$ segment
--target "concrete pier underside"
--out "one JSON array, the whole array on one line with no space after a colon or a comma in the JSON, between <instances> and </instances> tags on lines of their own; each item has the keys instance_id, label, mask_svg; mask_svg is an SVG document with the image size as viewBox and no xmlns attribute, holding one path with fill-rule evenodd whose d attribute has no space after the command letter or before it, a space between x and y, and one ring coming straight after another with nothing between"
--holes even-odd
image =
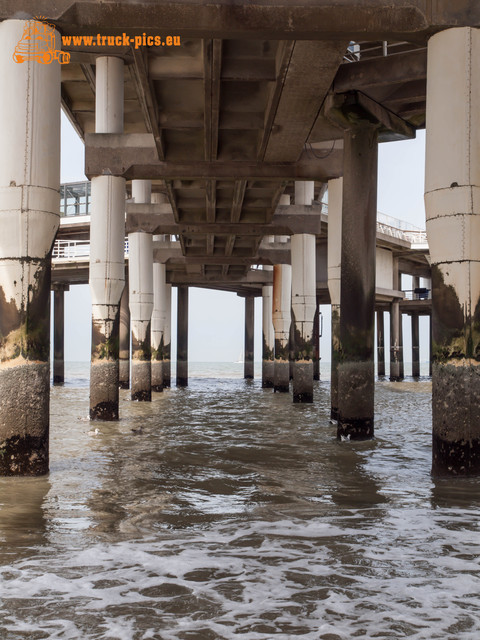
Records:
<instances>
[{"instance_id":1,"label":"concrete pier underside","mask_svg":"<svg viewBox=\"0 0 480 640\"><path fill-rule=\"evenodd\" d=\"M10 235L0 253L0 282L6 311L14 302L21 315L0 314L2 339L20 330L27 315L46 332L50 253L57 223L58 175L52 136L48 143L48 163L24 137L22 108L32 109L36 131L52 129L46 112L58 119L59 82L63 109L85 142L85 173L92 181L90 285L92 292L91 418L118 418L119 355L120 299L124 286L125 208L128 233L157 234L172 239L153 251L154 261L165 266L166 307L170 304L171 288L197 286L233 291L247 298L261 295L263 287L276 287L283 297L272 311L276 324L274 344L264 349L262 383L268 386L275 353L275 390L289 390L290 285L285 284L292 259L292 236L313 236L316 243L315 299L332 306L332 417L339 420L339 436L361 438L373 435L373 316L376 304L396 317L409 313L416 333L416 317L405 310L398 284L375 286L375 234L372 216L375 185L371 183L372 157L368 152L355 166L349 154L363 114L369 111L378 141L410 138L425 125L428 47L429 118L426 199L433 269L434 435L434 473L477 473L480 465L473 452L469 463L462 463L468 451L476 451L480 437L476 404L477 256L468 239L476 237L476 197L478 164L472 130L477 106L476 61L480 6L472 0L460 3L425 1L350 0L261 3L205 3L194 0L177 0L159 5L121 0L113 7L98 0L45 2L21 1L25 15L42 15L65 35L115 33L157 35L160 20L163 32L180 35L180 47L69 47L70 64L13 63L12 53L22 33L1 40L0 53L13 94L0 97L4 132L0 164L0 215L25 219L43 243L37 254L25 245L12 255ZM48 403L36 404L40 391L48 398L48 355L28 356L17 366L29 369L27 388L35 400L9 398L21 374L3 351L0 374L5 386L4 412L36 424L39 406L44 427L31 427L42 452L48 439ZM345 227L358 230L343 239L342 286L327 274L325 255L326 211L319 213L323 186L345 176ZM377 232L376 244L398 261L400 273L429 278L431 274L426 251L416 253L407 241L394 241ZM151 180L154 201L139 213L125 198L130 180ZM295 322L294 390L311 383L311 358L301 362L298 317ZM170 386L170 307L165 320L158 387ZM34 188L47 189L54 205L27 198L29 206L5 204L9 192ZM17 276L11 271L19 266L42 285L21 308ZM313 203L279 206L282 195L294 198L296 183L313 183ZM400 321L394 326L393 378L402 379ZM0 7L0 27L6 32L19 3L5 0ZM29 181L9 170L17 161L16 147L34 177ZM22 87L27 67L42 79L28 95ZM42 102L40 87L51 73L56 81L46 81L56 102ZM179 380L188 380L187 356L180 353ZM443 67L457 90L444 91ZM455 397L447 395L447 383L459 391ZM265 236L287 239L266 245ZM275 279L263 264L283 273ZM361 252L359 239L365 232L368 240ZM445 248L442 233L453 241ZM329 217L335 199L329 194ZM331 115L343 111L343 119Z\"/></svg>"}]
</instances>

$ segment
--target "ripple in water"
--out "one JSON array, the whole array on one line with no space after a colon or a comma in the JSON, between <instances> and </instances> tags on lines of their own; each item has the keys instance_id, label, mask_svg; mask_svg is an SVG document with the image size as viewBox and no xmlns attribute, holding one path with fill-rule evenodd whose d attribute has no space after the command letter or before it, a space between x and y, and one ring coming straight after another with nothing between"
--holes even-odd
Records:
<instances>
[{"instance_id":1,"label":"ripple in water","mask_svg":"<svg viewBox=\"0 0 480 640\"><path fill-rule=\"evenodd\" d=\"M432 481L430 477L431 434L430 381L376 384L376 439L368 443L337 442L329 419L329 382L317 383L314 406L293 405L289 396L261 389L260 382L243 382L235 366L211 367L207 376L195 378L187 389L172 389L156 395L152 403L131 403L128 392L121 392L121 420L116 424L99 422L96 435L88 420L88 372L77 367L67 386L52 389L51 472L46 479L0 479L1 592L0 623L4 640L55 638L63 639L180 640L300 638L330 640L357 638L478 639L480 630L479 497L477 480Z\"/></svg>"}]
</instances>

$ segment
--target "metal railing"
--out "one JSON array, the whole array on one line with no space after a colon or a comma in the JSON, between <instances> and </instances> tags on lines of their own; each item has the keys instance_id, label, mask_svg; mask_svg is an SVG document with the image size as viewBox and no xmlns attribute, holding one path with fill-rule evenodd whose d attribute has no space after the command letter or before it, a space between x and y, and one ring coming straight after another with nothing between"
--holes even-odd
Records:
<instances>
[{"instance_id":1,"label":"metal railing","mask_svg":"<svg viewBox=\"0 0 480 640\"><path fill-rule=\"evenodd\" d=\"M432 296L431 293L431 289L425 288L416 288L412 290L402 290L405 295L404 299L413 301L416 300L431 300Z\"/></svg>"},{"instance_id":2,"label":"metal railing","mask_svg":"<svg viewBox=\"0 0 480 640\"><path fill-rule=\"evenodd\" d=\"M54 244L52 254L52 258L56 260L76 260L90 257L90 240L67 240L57 239ZM125 256L128 256L129 250L128 237L125 240Z\"/></svg>"},{"instance_id":3,"label":"metal railing","mask_svg":"<svg viewBox=\"0 0 480 640\"><path fill-rule=\"evenodd\" d=\"M415 45L406 41L398 42L379 41L373 42L357 42L351 41L348 47L343 59L345 63L354 63L367 58L385 57L412 50L426 49L426 47L421 45Z\"/></svg>"},{"instance_id":4,"label":"metal railing","mask_svg":"<svg viewBox=\"0 0 480 640\"><path fill-rule=\"evenodd\" d=\"M395 238L408 242L412 245L428 245L426 231L407 221L389 216L378 211L377 214L377 232ZM322 202L317 202L313 204L321 206L321 213L328 215L328 203Z\"/></svg>"},{"instance_id":5,"label":"metal railing","mask_svg":"<svg viewBox=\"0 0 480 640\"><path fill-rule=\"evenodd\" d=\"M90 215L91 207L91 181L83 181L79 182L65 183L60 185L60 215L61 217Z\"/></svg>"}]
</instances>

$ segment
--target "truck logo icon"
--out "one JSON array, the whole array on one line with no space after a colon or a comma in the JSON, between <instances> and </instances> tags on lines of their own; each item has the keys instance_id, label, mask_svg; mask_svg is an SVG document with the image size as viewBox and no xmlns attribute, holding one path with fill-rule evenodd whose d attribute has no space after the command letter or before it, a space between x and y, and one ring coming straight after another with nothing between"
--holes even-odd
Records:
<instances>
[{"instance_id":1,"label":"truck logo icon","mask_svg":"<svg viewBox=\"0 0 480 640\"><path fill-rule=\"evenodd\" d=\"M25 25L23 34L16 46L13 55L13 60L17 63L22 63L29 60L34 60L42 64L50 64L53 60L57 60L61 64L68 64L70 61L70 53L55 49L55 33L54 26L44 22L40 22L36 20L28 20Z\"/></svg>"}]
</instances>

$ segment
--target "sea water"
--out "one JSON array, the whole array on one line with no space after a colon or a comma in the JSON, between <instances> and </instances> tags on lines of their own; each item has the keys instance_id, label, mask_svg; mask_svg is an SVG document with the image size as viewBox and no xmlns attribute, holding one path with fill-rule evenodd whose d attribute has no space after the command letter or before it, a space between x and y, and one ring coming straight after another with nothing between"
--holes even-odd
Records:
<instances>
[{"instance_id":1,"label":"sea water","mask_svg":"<svg viewBox=\"0 0 480 640\"><path fill-rule=\"evenodd\" d=\"M88 422L88 365L69 365L65 386L51 389L50 475L43 478L0 478L0 637L5 640L32 639L204 640L233 638L339 640L355 638L478 639L480 635L480 495L478 479L432 480L431 475L431 382L427 377L395 383L380 380L376 385L375 439L368 442L339 442L329 418L329 381L315 382L315 402L311 405L292 405L291 396L261 388L261 381L244 381L242 364L191 364L189 387L156 393L151 403L131 402L128 391L121 391L119 423Z\"/></svg>"}]
</instances>

